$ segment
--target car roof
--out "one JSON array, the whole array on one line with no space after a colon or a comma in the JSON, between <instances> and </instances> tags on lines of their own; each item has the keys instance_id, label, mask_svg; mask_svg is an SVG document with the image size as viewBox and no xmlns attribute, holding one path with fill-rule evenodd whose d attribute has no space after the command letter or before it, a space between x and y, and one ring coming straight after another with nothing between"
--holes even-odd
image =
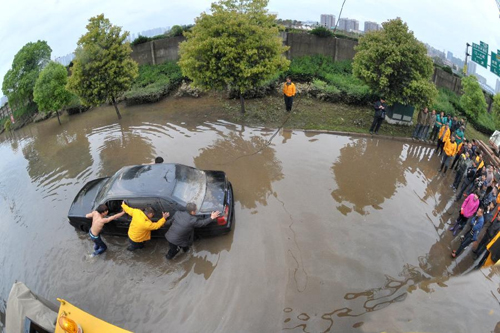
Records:
<instances>
[{"instance_id":1,"label":"car roof","mask_svg":"<svg viewBox=\"0 0 500 333\"><path fill-rule=\"evenodd\" d=\"M106 188L102 198L150 197L157 197L170 198L171 195L178 181L182 181L186 182L196 178L205 177L205 171L179 164L172 164L163 163L159 164L127 166L120 169L111 177L109 182L105 186Z\"/></svg>"}]
</instances>

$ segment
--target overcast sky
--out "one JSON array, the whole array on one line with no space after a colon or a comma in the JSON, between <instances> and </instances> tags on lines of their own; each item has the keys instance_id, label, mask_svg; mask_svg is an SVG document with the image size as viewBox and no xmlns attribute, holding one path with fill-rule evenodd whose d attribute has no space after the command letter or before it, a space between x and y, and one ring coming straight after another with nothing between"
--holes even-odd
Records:
<instances>
[{"instance_id":1,"label":"overcast sky","mask_svg":"<svg viewBox=\"0 0 500 333\"><path fill-rule=\"evenodd\" d=\"M65 55L74 51L78 38L85 33L85 27L89 18L102 13L114 23L133 33L158 27L191 24L200 13L209 9L211 1L195 0L182 1L156 0L76 0L0 0L1 15L0 24L0 80L10 68L14 56L24 44L41 40L46 40L52 49L52 58ZM439 49L453 52L455 56L463 58L466 43L483 41L489 45L490 51L500 49L500 21L498 9L494 0L356 0L346 0L342 16L359 20L361 30L365 21L374 21L380 23L392 18L401 17L415 34L418 39ZM268 7L271 12L277 13L279 18L302 20L319 20L321 14L334 14L337 20L343 0L271 0ZM489 85L495 88L496 76L478 65L478 73L486 77Z\"/></svg>"}]
</instances>

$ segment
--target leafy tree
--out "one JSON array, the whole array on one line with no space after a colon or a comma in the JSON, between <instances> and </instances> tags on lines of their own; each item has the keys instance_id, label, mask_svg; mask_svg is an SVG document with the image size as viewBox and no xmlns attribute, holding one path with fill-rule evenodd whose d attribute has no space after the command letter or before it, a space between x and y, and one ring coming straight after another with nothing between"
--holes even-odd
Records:
<instances>
[{"instance_id":1,"label":"leafy tree","mask_svg":"<svg viewBox=\"0 0 500 333\"><path fill-rule=\"evenodd\" d=\"M86 27L88 32L79 39L73 62L72 74L68 82L68 88L79 96L86 105L95 106L110 100L114 105L118 118L122 119L115 99L129 90L138 72L138 64L129 57L132 51L129 43L125 41L129 34L128 32L121 33L121 27L115 26L102 14L95 17L90 18L89 23Z\"/></svg>"},{"instance_id":2,"label":"leafy tree","mask_svg":"<svg viewBox=\"0 0 500 333\"><path fill-rule=\"evenodd\" d=\"M463 95L460 99L460 103L463 108L468 116L474 119L478 119L479 115L486 112L487 106L483 92L478 82L476 77L472 76L468 76L463 78L461 82L462 84Z\"/></svg>"},{"instance_id":3,"label":"leafy tree","mask_svg":"<svg viewBox=\"0 0 500 333\"><path fill-rule=\"evenodd\" d=\"M496 126L497 128L500 127L500 93L497 93L493 98L492 111L493 117L495 120Z\"/></svg>"},{"instance_id":4,"label":"leafy tree","mask_svg":"<svg viewBox=\"0 0 500 333\"><path fill-rule=\"evenodd\" d=\"M430 80L433 73L433 60L427 56L425 46L414 37L413 32L408 30L408 25L398 18L382 23L384 30L373 31L360 38L353 64L353 74L365 82L373 91L386 98L389 104L400 103L406 105L413 105L417 107L429 106L437 95L437 90Z\"/></svg>"},{"instance_id":5,"label":"leafy tree","mask_svg":"<svg viewBox=\"0 0 500 333\"><path fill-rule=\"evenodd\" d=\"M69 104L72 98L73 94L66 89L67 79L67 69L62 65L55 62L50 62L41 72L36 82L34 90L34 100L37 104L40 111L47 113L55 110L60 125L61 123L58 111Z\"/></svg>"},{"instance_id":6,"label":"leafy tree","mask_svg":"<svg viewBox=\"0 0 500 333\"><path fill-rule=\"evenodd\" d=\"M243 93L252 88L260 85L272 78L279 72L287 69L290 62L282 54L287 50L279 36L279 30L275 23L276 16L268 14L266 7L269 0L220 0L211 4L211 14L203 13L196 20L196 24L191 31L183 33L188 39L180 44L180 59L179 64L184 75L190 78L195 86L205 89L224 89L229 86L238 89L241 103L241 111L245 113Z\"/></svg>"},{"instance_id":7,"label":"leafy tree","mask_svg":"<svg viewBox=\"0 0 500 333\"><path fill-rule=\"evenodd\" d=\"M31 42L22 47L15 56L12 64L12 68L5 75L2 86L2 91L8 98L11 108L18 108L33 102L33 92L36 81L42 68L50 61L51 50L46 41L38 41L34 43Z\"/></svg>"}]
</instances>

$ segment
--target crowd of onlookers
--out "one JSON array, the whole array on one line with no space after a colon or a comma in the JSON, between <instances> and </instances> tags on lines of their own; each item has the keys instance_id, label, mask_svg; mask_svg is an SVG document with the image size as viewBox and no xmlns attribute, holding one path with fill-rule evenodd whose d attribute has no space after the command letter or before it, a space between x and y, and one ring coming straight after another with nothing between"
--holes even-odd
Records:
<instances>
[{"instance_id":1,"label":"crowd of onlookers","mask_svg":"<svg viewBox=\"0 0 500 333\"><path fill-rule=\"evenodd\" d=\"M482 153L475 140L466 140L464 134L466 124L463 119L459 120L455 117L447 116L442 112L438 115L434 109L431 113L425 108L419 112L415 129L413 135L413 139L436 143L436 154L441 157L439 172L445 174L450 169L455 172L454 180L451 186L456 194L456 201L464 200L457 218L449 229L454 235L461 234L461 240L458 249L452 251L451 255L454 259L461 254L464 249L471 245L474 259L481 257L476 267L489 266L500 260L500 206L499 185L500 174L496 166L485 165Z\"/></svg>"}]
</instances>

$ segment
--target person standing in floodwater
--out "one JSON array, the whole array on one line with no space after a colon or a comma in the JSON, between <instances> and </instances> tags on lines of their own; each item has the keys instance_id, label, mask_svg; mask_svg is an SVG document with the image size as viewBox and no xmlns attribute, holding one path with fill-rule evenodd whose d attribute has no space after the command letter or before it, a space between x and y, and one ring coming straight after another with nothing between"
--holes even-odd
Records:
<instances>
[{"instance_id":1,"label":"person standing in floodwater","mask_svg":"<svg viewBox=\"0 0 500 333\"><path fill-rule=\"evenodd\" d=\"M203 219L195 215L197 208L196 204L192 203L188 203L186 206L186 211L177 211L174 215L171 221L171 225L165 236L169 244L169 250L166 255L166 259L169 260L173 259L181 249L186 253L193 242L195 228L199 228L207 225L216 219L220 215L220 211L213 211L210 216L210 217Z\"/></svg>"},{"instance_id":2,"label":"person standing in floodwater","mask_svg":"<svg viewBox=\"0 0 500 333\"><path fill-rule=\"evenodd\" d=\"M385 117L386 113L386 106L384 98L380 98L380 100L374 103L374 108L375 112L373 121L371 126L369 130L370 134L374 134L372 133L378 134L378 131Z\"/></svg>"},{"instance_id":3,"label":"person standing in floodwater","mask_svg":"<svg viewBox=\"0 0 500 333\"><path fill-rule=\"evenodd\" d=\"M156 222L152 222L151 220L154 216L156 210L149 206L142 210L129 207L125 202L122 202L122 208L124 212L131 216L132 220L129 227L128 234L130 244L127 248L128 251L135 251L136 249L140 249L144 247L145 242L151 240L151 230L157 230L165 224L167 218L170 216L168 212L162 212L162 218Z\"/></svg>"},{"instance_id":4,"label":"person standing in floodwater","mask_svg":"<svg viewBox=\"0 0 500 333\"><path fill-rule=\"evenodd\" d=\"M295 84L291 82L291 78L290 77L286 77L286 81L284 84L283 88L284 98L286 110L287 112L291 112L293 103L293 97L294 97L296 93L296 89Z\"/></svg>"},{"instance_id":5,"label":"person standing in floodwater","mask_svg":"<svg viewBox=\"0 0 500 333\"><path fill-rule=\"evenodd\" d=\"M89 231L89 235L91 239L94 243L94 252L91 256L96 256L101 254L107 250L107 246L102 240L100 236L101 231L105 224L118 218L124 215L125 212L123 211L110 217L105 217L109 211L108 207L104 204L100 204L96 210L88 214L86 214L86 218L92 219L92 225Z\"/></svg>"}]
</instances>

